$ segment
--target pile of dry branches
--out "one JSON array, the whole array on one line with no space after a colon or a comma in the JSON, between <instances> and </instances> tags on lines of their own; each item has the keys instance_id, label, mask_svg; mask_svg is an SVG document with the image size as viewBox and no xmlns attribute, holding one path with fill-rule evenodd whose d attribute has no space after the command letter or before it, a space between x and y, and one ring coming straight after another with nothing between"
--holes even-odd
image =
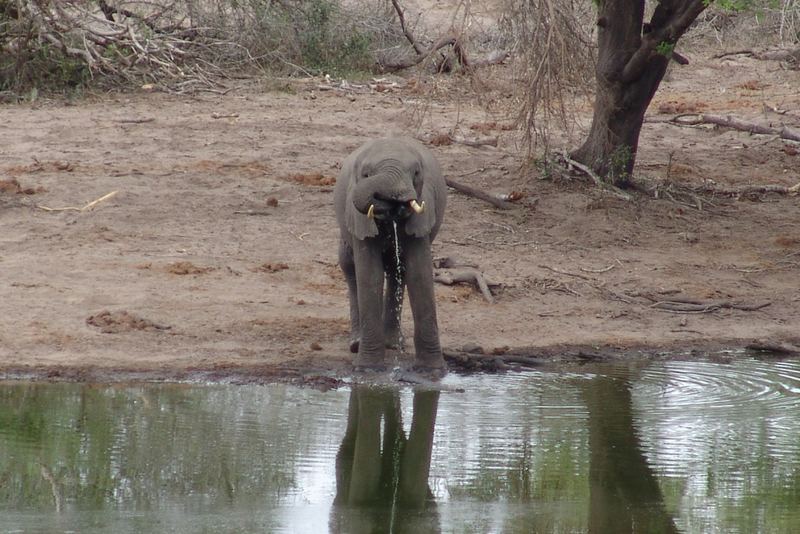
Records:
<instances>
[{"instance_id":1,"label":"pile of dry branches","mask_svg":"<svg viewBox=\"0 0 800 534\"><path fill-rule=\"evenodd\" d=\"M173 92L211 90L233 70L266 68L271 71L309 74L364 71L387 72L433 63L438 70L448 70L451 61L464 69L503 61L507 55L502 49L483 57L467 57L467 40L463 30L469 18L468 1L459 9L449 28L432 30L437 35L431 38L421 21L422 12L408 13L400 0L377 2L371 0L143 0L0 0L0 89L22 86L36 87L48 69L63 76L65 71L80 71L80 78L119 81L127 85L151 84Z\"/></svg>"},{"instance_id":2,"label":"pile of dry branches","mask_svg":"<svg viewBox=\"0 0 800 534\"><path fill-rule=\"evenodd\" d=\"M4 32L9 40L3 52L16 52L22 57L26 46L32 49L38 46L54 49L83 65L92 77L98 74L131 82L147 80L167 84L175 90L193 84L214 85L209 70L216 70L211 64L202 60L202 49L213 45L215 40L188 22L188 15L176 12L174 2L126 2L124 8L111 5L105 0L94 2L75 0L17 0L14 12L6 13L16 19L17 25L15 32Z\"/></svg>"}]
</instances>

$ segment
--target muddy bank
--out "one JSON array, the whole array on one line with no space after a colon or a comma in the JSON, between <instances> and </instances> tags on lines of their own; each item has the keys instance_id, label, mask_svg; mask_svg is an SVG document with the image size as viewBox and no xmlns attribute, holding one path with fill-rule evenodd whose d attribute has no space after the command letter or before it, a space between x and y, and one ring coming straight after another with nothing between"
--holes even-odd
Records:
<instances>
[{"instance_id":1,"label":"muddy bank","mask_svg":"<svg viewBox=\"0 0 800 534\"><path fill-rule=\"evenodd\" d=\"M582 178L519 171L519 132L509 129L510 115L486 111L462 86L428 97L411 83L387 91L349 95L316 90L319 81L297 82L292 92L266 93L246 83L225 95L174 96L155 93L105 95L74 103L40 101L35 105L2 106L0 179L9 185L0 189L0 366L14 375L96 380L132 373L178 379L190 370L212 376L264 376L264 381L308 374L346 376L351 356L347 350L348 316L345 282L336 263L338 236L332 209L332 184L343 158L367 139L395 133L423 137L449 130L498 137L497 147L452 144L431 147L448 177L491 193L516 195L515 209L503 211L453 190L433 255L476 266L492 283L493 305L472 284L437 285L437 303L443 347L481 346L488 355L507 352L506 347L530 347L531 354L556 354L552 347L598 347L626 356L676 347L705 350L708 344L740 348L754 339L791 340L800 330L800 237L797 196L773 194L721 195L702 187L765 184L792 186L800 181L798 152L786 141L721 129L679 127L667 121L677 107L757 121L763 117L765 99L779 101L787 126L800 122L800 93L800 73L772 68L770 62L697 58L691 68L676 70L658 93L643 130L633 202L607 196ZM759 91L748 90L747 79L762 79ZM403 319L407 337L412 323L408 308ZM511 79L500 65L493 75ZM459 84L459 78L442 78L442 83Z\"/></svg>"},{"instance_id":2,"label":"muddy bank","mask_svg":"<svg viewBox=\"0 0 800 534\"><path fill-rule=\"evenodd\" d=\"M64 382L130 384L163 382L197 384L258 385L281 383L324 390L339 388L355 382L411 387L435 384L436 380L408 371L387 369L386 372L372 373L355 372L349 362L328 360L323 362L309 360L305 362L288 362L280 366L266 365L238 365L220 364L205 368L194 367L180 368L173 367L151 368L87 366L0 366L0 381ZM653 361L669 361L701 358L726 364L740 358L756 358L779 359L800 357L800 337L791 340L778 341L755 340L745 344L738 341L719 341L685 346L677 344L657 347L637 347L559 346L532 348L504 348L489 354L478 352L479 348L445 349L448 373L468 374L483 373L514 373L537 369L552 372L574 371L586 365L620 362L644 364ZM393 365L408 367L414 362L406 355L400 355Z\"/></svg>"}]
</instances>

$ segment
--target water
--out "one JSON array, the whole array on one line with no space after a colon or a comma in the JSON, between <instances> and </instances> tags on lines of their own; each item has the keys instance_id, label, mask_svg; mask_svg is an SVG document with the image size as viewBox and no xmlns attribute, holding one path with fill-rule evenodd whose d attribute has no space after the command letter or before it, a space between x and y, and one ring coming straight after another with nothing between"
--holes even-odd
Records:
<instances>
[{"instance_id":1,"label":"water","mask_svg":"<svg viewBox=\"0 0 800 534\"><path fill-rule=\"evenodd\" d=\"M394 250L395 269L394 290L394 312L392 316L396 324L399 331L398 347L402 352L404 348L404 341L402 331L399 326L402 315L402 310L404 294L404 268L401 256L401 249L398 234L398 227L396 221L392 221ZM395 356L395 364L397 364L397 359Z\"/></svg>"},{"instance_id":2,"label":"water","mask_svg":"<svg viewBox=\"0 0 800 534\"><path fill-rule=\"evenodd\" d=\"M768 362L744 358L728 364L699 361L673 361L640 366L581 367L574 371L446 378L444 383L466 389L466 393L358 388L321 392L284 386L217 386L153 384L125 386L25 383L0 383L0 532L566 532L794 532L800 522L800 361Z\"/></svg>"}]
</instances>

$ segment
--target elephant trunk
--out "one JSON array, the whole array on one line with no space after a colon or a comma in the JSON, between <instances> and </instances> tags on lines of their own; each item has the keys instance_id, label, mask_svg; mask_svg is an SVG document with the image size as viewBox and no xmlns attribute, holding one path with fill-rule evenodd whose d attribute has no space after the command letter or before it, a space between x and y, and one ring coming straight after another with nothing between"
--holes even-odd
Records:
<instances>
[{"instance_id":1,"label":"elephant trunk","mask_svg":"<svg viewBox=\"0 0 800 534\"><path fill-rule=\"evenodd\" d=\"M355 208L362 213L367 213L372 205L379 203L388 203L407 204L417 199L417 194L413 186L413 182L403 171L390 167L380 169L375 175L361 180L355 187L353 191L352 200Z\"/></svg>"}]
</instances>

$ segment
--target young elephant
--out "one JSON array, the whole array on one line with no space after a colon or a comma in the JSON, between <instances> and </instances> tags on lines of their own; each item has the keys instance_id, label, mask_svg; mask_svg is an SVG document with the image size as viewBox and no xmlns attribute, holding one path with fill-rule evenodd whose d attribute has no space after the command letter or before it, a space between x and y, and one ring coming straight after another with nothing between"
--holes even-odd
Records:
<instances>
[{"instance_id":1,"label":"young elephant","mask_svg":"<svg viewBox=\"0 0 800 534\"><path fill-rule=\"evenodd\" d=\"M384 365L385 347L401 346L400 315L404 286L407 286L414 322L414 342L417 367L438 369L444 367L439 338L434 295L431 244L442 222L446 203L447 188L439 165L428 150L416 141L406 138L389 138L369 141L345 159L335 187L334 200L336 214L341 233L339 261L348 284L351 322L350 351L358 354L353 361L357 367L380 368Z\"/></svg>"}]
</instances>

